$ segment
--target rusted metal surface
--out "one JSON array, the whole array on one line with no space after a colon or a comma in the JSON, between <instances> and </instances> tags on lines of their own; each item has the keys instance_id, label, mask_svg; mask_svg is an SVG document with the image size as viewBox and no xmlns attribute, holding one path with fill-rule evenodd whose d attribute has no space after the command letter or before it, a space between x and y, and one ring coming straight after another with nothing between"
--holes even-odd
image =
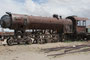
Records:
<instances>
[{"instance_id":1,"label":"rusted metal surface","mask_svg":"<svg viewBox=\"0 0 90 60\"><path fill-rule=\"evenodd\" d=\"M74 17L76 21L77 20L90 20L88 18L76 17Z\"/></svg>"},{"instance_id":2,"label":"rusted metal surface","mask_svg":"<svg viewBox=\"0 0 90 60\"><path fill-rule=\"evenodd\" d=\"M54 42L63 41L64 39L68 40L66 39L70 40L67 38L76 39L79 35L80 39L82 39L86 38L86 34L85 36L86 30L86 20L88 20L87 18L83 18L74 16L69 16L65 18L67 19L64 19L60 16L59 18L58 15L54 15L53 17L46 17L36 16L32 16L20 14L15 14L9 13L7 14L2 17L1 18L1 27L5 28L14 29L14 31L13 36L15 37L12 37L14 42L20 43L21 42L29 43L30 42L33 40L33 43L43 43ZM83 25L78 26L80 25L77 24L78 20L80 23L83 22ZM27 31L24 30L32 30L29 34L25 32ZM8 34L6 35L11 35L10 33L6 33L6 34L4 32L4 35ZM7 41L11 41L13 40L9 40ZM10 45L9 43L8 45ZM85 34L82 34L83 33Z\"/></svg>"},{"instance_id":3,"label":"rusted metal surface","mask_svg":"<svg viewBox=\"0 0 90 60\"><path fill-rule=\"evenodd\" d=\"M85 33L86 31L86 27L84 26L81 26L77 27L77 32L81 32Z\"/></svg>"},{"instance_id":4,"label":"rusted metal surface","mask_svg":"<svg viewBox=\"0 0 90 60\"><path fill-rule=\"evenodd\" d=\"M14 35L14 32L3 32L5 33L1 32L0 31L0 36L5 35Z\"/></svg>"},{"instance_id":5,"label":"rusted metal surface","mask_svg":"<svg viewBox=\"0 0 90 60\"><path fill-rule=\"evenodd\" d=\"M78 23L78 20L83 22L82 23L80 23L81 24L81 26L79 26L77 24L76 29L79 34L81 31L82 33L86 33L86 20L89 20L88 18L74 17L76 21L76 23ZM83 24L85 24L84 26ZM84 21L84 22L83 21Z\"/></svg>"},{"instance_id":6,"label":"rusted metal surface","mask_svg":"<svg viewBox=\"0 0 90 60\"><path fill-rule=\"evenodd\" d=\"M35 16L31 16L19 14L11 14L10 16L11 20L10 23L11 21L10 25L12 25L8 28L13 29L49 29L58 30L62 29L64 23L65 24L71 25L72 23L73 22L69 19L59 19L48 17Z\"/></svg>"},{"instance_id":7,"label":"rusted metal surface","mask_svg":"<svg viewBox=\"0 0 90 60\"><path fill-rule=\"evenodd\" d=\"M67 19L71 19L72 21L73 26L72 24L73 27L73 32L76 33L82 32L86 33L86 20L90 20L88 18L84 18L75 16L71 16L67 17ZM78 26L78 22L80 21L80 26Z\"/></svg>"}]
</instances>

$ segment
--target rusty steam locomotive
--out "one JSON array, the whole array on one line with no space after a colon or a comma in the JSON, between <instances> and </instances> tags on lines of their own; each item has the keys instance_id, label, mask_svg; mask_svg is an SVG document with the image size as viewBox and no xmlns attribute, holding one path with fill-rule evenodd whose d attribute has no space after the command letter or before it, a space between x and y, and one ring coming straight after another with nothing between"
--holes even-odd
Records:
<instances>
[{"instance_id":1,"label":"rusty steam locomotive","mask_svg":"<svg viewBox=\"0 0 90 60\"><path fill-rule=\"evenodd\" d=\"M76 39L82 39L84 40L89 38L87 38L88 34L86 27L86 20L89 20L86 18L82 18L75 16L69 16L64 19L60 16L59 18L58 15L54 14L53 17L45 17L35 16L31 16L19 14L15 14L7 12L7 14L2 16L0 22L2 28L6 28L13 29L14 31L14 37L11 37L7 39L8 46L9 45L13 45L14 42L18 43L19 45L21 41L22 42L29 44L32 43L39 43L43 44L41 43L57 42L71 39L75 40ZM26 30L31 30L28 32L26 32Z\"/></svg>"}]
</instances>

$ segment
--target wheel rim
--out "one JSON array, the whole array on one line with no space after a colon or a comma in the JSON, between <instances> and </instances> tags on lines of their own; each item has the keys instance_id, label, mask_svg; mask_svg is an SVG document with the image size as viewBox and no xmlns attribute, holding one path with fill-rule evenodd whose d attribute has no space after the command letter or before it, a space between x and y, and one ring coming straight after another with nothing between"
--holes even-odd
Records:
<instances>
[{"instance_id":1,"label":"wheel rim","mask_svg":"<svg viewBox=\"0 0 90 60\"><path fill-rule=\"evenodd\" d=\"M7 43L9 45L13 45L13 41L12 40L8 40Z\"/></svg>"}]
</instances>

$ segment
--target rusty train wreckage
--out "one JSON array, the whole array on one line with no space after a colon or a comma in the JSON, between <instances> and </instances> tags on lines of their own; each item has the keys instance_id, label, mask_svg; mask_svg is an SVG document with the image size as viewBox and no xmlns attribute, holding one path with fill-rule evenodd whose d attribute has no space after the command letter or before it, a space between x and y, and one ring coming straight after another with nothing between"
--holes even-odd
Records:
<instances>
[{"instance_id":1,"label":"rusty train wreckage","mask_svg":"<svg viewBox=\"0 0 90 60\"><path fill-rule=\"evenodd\" d=\"M13 45L15 43L21 44L19 43L24 42L26 44L38 43L41 44L45 43L58 42L66 40L71 40L69 39L73 40L77 39L78 40L88 40L90 35L87 31L86 25L86 21L89 19L85 18L81 18L76 16L69 16L64 19L64 17L63 19L61 15L59 18L57 14L52 15L54 16L52 17L47 17L35 16L31 16L19 14L17 14L6 12L6 14L1 17L0 24L2 28L6 28L13 29L14 31L14 35L12 35L8 36L7 40L7 44L9 45ZM31 30L28 32L26 32L26 30Z\"/></svg>"}]
</instances>

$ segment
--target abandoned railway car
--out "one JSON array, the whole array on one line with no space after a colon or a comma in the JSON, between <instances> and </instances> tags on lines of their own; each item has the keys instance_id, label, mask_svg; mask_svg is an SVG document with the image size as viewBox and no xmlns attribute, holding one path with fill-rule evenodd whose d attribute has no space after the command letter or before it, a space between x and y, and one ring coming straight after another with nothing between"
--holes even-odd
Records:
<instances>
[{"instance_id":1,"label":"abandoned railway car","mask_svg":"<svg viewBox=\"0 0 90 60\"><path fill-rule=\"evenodd\" d=\"M16 36L12 39L8 39L7 41L8 45L13 45L14 42L21 43L19 42L24 42L28 44L30 43L42 43L57 42L62 41L70 39L87 39L87 34L88 34L86 30L86 20L89 20L86 18L82 18L75 16L69 16L65 18L65 19L60 16L59 18L58 15L54 14L53 17L47 17L35 16L31 16L19 14L16 14L7 12L7 14L2 16L1 19L0 23L2 28L6 28L13 29L14 31L14 36ZM26 30L30 30L30 33L26 33ZM33 42L32 41L33 39Z\"/></svg>"}]
</instances>

